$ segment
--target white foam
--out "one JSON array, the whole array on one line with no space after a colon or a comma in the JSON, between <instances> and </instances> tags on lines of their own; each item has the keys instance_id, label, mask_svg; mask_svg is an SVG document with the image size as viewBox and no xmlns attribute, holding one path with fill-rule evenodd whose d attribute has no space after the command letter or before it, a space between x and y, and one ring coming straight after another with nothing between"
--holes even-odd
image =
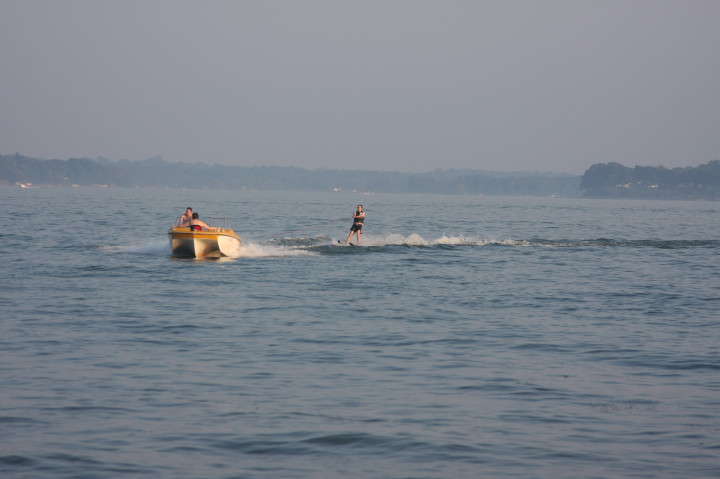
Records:
<instances>
[{"instance_id":1,"label":"white foam","mask_svg":"<svg viewBox=\"0 0 720 479\"><path fill-rule=\"evenodd\" d=\"M448 245L467 246L483 246L495 244L514 246L521 246L526 245L526 242L521 242L509 239L502 240L490 239L485 239L473 236L459 235L448 235L444 234L437 238L433 239L427 239L416 233L405 236L398 234L390 234L382 236L367 235L363 235L361 245L366 246L382 246L397 245L420 246Z\"/></svg>"},{"instance_id":2,"label":"white foam","mask_svg":"<svg viewBox=\"0 0 720 479\"><path fill-rule=\"evenodd\" d=\"M108 245L99 247L101 250L113 252L123 252L143 254L154 255L167 255L171 254L170 243L166 240L164 241L156 241L141 243L136 243L129 245Z\"/></svg>"},{"instance_id":3,"label":"white foam","mask_svg":"<svg viewBox=\"0 0 720 479\"><path fill-rule=\"evenodd\" d=\"M302 249L291 247L272 245L265 245L249 242L244 242L234 251L228 251L228 256L235 258L253 258L274 257L297 256L311 256L316 254L312 252Z\"/></svg>"}]
</instances>

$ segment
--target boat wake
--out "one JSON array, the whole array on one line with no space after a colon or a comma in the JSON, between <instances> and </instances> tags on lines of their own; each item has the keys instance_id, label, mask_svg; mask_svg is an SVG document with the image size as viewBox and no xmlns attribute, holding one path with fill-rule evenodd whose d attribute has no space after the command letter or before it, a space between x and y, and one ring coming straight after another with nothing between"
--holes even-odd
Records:
<instances>
[{"instance_id":1,"label":"boat wake","mask_svg":"<svg viewBox=\"0 0 720 479\"><path fill-rule=\"evenodd\" d=\"M406 246L419 247L446 246L479 246L494 245L525 246L530 244L525 241L517 241L510 239L501 240L493 239L485 239L472 236L459 235L453 236L443 235L433 239L427 239L418 234L414 233L406 236L398 234L376 235L363 234L361 244L355 244L355 237L352 241L352 246L369 247L376 247ZM300 249L315 249L329 247L346 246L345 238L335 239L325 236L303 237L276 239L270 240L268 244Z\"/></svg>"},{"instance_id":2,"label":"boat wake","mask_svg":"<svg viewBox=\"0 0 720 479\"><path fill-rule=\"evenodd\" d=\"M316 253L312 251L294 246L269 243L257 243L249 241L241 243L241 245L230 250L224 251L227 255L224 259L245 258L269 258L291 256L302 256L315 255ZM172 256L172 251L167 241L154 241L152 242L141 243L126 245L111 245L101 246L99 250L115 253L125 253L156 256ZM215 260L219 258L210 257L209 260Z\"/></svg>"},{"instance_id":3,"label":"boat wake","mask_svg":"<svg viewBox=\"0 0 720 479\"><path fill-rule=\"evenodd\" d=\"M602 238L586 239L546 239L542 238L520 239L499 239L492 237L483 238L471 235L450 235L444 234L434 238L426 238L416 233L408 235L395 234L379 235L364 234L360 245L353 245L368 248L378 248L398 246L421 247L461 247L465 246L478 247L494 246L507 247L562 248L606 248L610 247L637 248L678 249L689 248L720 248L720 240L671 240L643 239L635 240ZM307 237L276 239L269 241L269 244L295 249L310 249L321 250L327 247L345 246L345 238L335 239L325 236Z\"/></svg>"},{"instance_id":4,"label":"boat wake","mask_svg":"<svg viewBox=\"0 0 720 479\"><path fill-rule=\"evenodd\" d=\"M362 245L367 246L392 246L396 245L417 246L485 246L493 244L515 246L522 246L528 244L524 241L517 241L510 239L499 240L495 239L480 238L475 236L458 235L450 236L444 234L437 238L431 239L427 239L418 234L413 233L407 236L396 234L391 234L382 236L364 235L362 239Z\"/></svg>"},{"instance_id":5,"label":"boat wake","mask_svg":"<svg viewBox=\"0 0 720 479\"><path fill-rule=\"evenodd\" d=\"M720 240L696 241L628 240L609 239L603 238L578 240L564 239L545 239L537 238L526 240L483 238L466 235L444 235L429 239L414 233L409 235L392 234L382 235L363 235L360 251L402 246L423 248L442 247L480 247L493 246L516 247L558 248L646 247L663 249L694 248L700 247L716 249L720 247ZM224 259L251 258L275 258L295 256L314 256L351 251L336 249L345 246L344 238L338 239L323 235L314 237L306 236L254 241L244 240L240 246L230 251L226 251L227 255ZM100 246L101 250L114 253L126 253L156 256L172 256L168 241L153 241L126 245L116 245Z\"/></svg>"},{"instance_id":6,"label":"boat wake","mask_svg":"<svg viewBox=\"0 0 720 479\"><path fill-rule=\"evenodd\" d=\"M303 256L314 255L314 252L289 246L248 242L244 242L233 251L227 251L228 257L233 258L267 258L293 256Z\"/></svg>"},{"instance_id":7,"label":"boat wake","mask_svg":"<svg viewBox=\"0 0 720 479\"><path fill-rule=\"evenodd\" d=\"M129 253L149 255L161 255L163 256L171 254L171 250L167 241L152 241L154 242L135 243L128 245L111 245L101 246L99 249L103 251L125 253Z\"/></svg>"}]
</instances>

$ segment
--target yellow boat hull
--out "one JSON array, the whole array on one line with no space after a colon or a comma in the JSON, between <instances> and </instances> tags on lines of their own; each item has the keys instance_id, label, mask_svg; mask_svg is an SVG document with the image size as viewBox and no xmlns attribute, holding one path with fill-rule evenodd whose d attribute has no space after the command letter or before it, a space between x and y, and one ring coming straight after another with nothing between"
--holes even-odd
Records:
<instances>
[{"instance_id":1,"label":"yellow boat hull","mask_svg":"<svg viewBox=\"0 0 720 479\"><path fill-rule=\"evenodd\" d=\"M170 246L174 256L183 257L194 257L199 258L210 257L233 256L233 253L237 252L241 242L239 236L233 230L229 229L220 228L209 231L191 231L189 227L179 227L175 226L170 229L169 234Z\"/></svg>"}]
</instances>

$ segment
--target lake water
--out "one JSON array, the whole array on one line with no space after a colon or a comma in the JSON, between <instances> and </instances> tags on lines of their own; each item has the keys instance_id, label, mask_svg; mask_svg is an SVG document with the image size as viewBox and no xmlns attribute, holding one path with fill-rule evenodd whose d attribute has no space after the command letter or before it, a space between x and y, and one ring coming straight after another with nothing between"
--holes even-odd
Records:
<instances>
[{"instance_id":1,"label":"lake water","mask_svg":"<svg viewBox=\"0 0 720 479\"><path fill-rule=\"evenodd\" d=\"M720 472L720 203L438 196L287 193L236 191L2 187L0 326L0 476L11 478L591 478L716 478ZM212 225L214 216L228 216L245 243L237 258L218 260L174 259L170 254L166 231L188 205ZM337 246L346 236L356 204L364 204L367 215L363 246Z\"/></svg>"}]
</instances>

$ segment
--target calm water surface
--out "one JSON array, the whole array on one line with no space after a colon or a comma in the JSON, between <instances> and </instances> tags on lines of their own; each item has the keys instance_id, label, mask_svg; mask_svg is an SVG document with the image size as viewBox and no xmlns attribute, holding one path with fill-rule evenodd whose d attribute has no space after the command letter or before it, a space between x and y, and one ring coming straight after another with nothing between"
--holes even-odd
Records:
<instances>
[{"instance_id":1,"label":"calm water surface","mask_svg":"<svg viewBox=\"0 0 720 479\"><path fill-rule=\"evenodd\" d=\"M720 203L380 195L171 190L0 188L4 228L0 232L0 310L0 476L15 478L407 478L543 477L708 478L720 476L720 227ZM166 235L168 227L190 205L203 219L227 215L245 243L237 258L193 260L171 258ZM356 203L363 203L368 216L362 247L342 247Z\"/></svg>"}]
</instances>

